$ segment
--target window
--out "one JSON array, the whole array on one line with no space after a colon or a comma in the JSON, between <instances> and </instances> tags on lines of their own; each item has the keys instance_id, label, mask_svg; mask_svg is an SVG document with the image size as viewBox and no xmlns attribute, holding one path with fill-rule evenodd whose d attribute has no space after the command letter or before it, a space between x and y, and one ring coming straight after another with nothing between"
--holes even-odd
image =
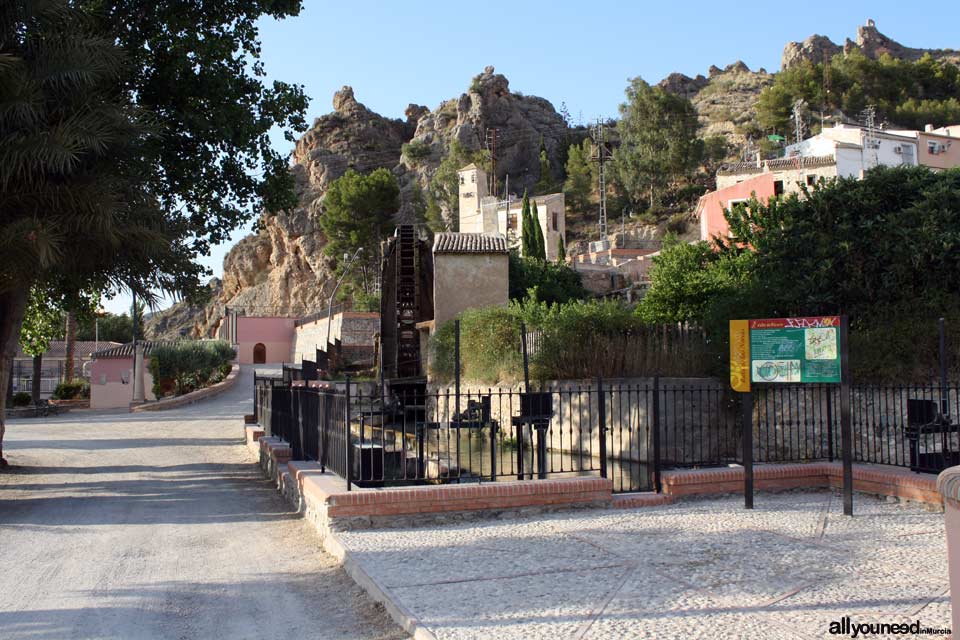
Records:
<instances>
[{"instance_id":1,"label":"window","mask_svg":"<svg viewBox=\"0 0 960 640\"><path fill-rule=\"evenodd\" d=\"M552 212L552 228L555 232L556 231L558 230L558 214L556 211Z\"/></svg>"},{"instance_id":2,"label":"window","mask_svg":"<svg viewBox=\"0 0 960 640\"><path fill-rule=\"evenodd\" d=\"M814 175L807 175L806 178L806 183L808 186L812 186L816 183L817 177Z\"/></svg>"},{"instance_id":3,"label":"window","mask_svg":"<svg viewBox=\"0 0 960 640\"><path fill-rule=\"evenodd\" d=\"M471 184L474 184L476 181L476 175L475 173L471 173Z\"/></svg>"},{"instance_id":4,"label":"window","mask_svg":"<svg viewBox=\"0 0 960 640\"><path fill-rule=\"evenodd\" d=\"M930 140L932 141L928 141L928 152L933 155L936 155L940 153L940 145L938 142Z\"/></svg>"},{"instance_id":5,"label":"window","mask_svg":"<svg viewBox=\"0 0 960 640\"><path fill-rule=\"evenodd\" d=\"M507 221L508 229L515 231L517 230L517 214L513 213L507 213Z\"/></svg>"},{"instance_id":6,"label":"window","mask_svg":"<svg viewBox=\"0 0 960 640\"><path fill-rule=\"evenodd\" d=\"M465 179L463 175L461 173L460 178L460 184L463 185L465 184Z\"/></svg>"},{"instance_id":7,"label":"window","mask_svg":"<svg viewBox=\"0 0 960 640\"><path fill-rule=\"evenodd\" d=\"M774 182L774 195L779 196L784 194L784 183L781 179Z\"/></svg>"}]
</instances>

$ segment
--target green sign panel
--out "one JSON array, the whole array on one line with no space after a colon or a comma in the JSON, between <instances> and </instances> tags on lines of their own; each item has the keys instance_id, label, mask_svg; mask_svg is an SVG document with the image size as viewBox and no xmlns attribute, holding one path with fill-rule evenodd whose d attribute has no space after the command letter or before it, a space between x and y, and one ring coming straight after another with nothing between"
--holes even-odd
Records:
<instances>
[{"instance_id":1,"label":"green sign panel","mask_svg":"<svg viewBox=\"0 0 960 640\"><path fill-rule=\"evenodd\" d=\"M749 321L750 351L750 380L756 383L840 383L839 317L816 317L812 318L787 318Z\"/></svg>"}]
</instances>

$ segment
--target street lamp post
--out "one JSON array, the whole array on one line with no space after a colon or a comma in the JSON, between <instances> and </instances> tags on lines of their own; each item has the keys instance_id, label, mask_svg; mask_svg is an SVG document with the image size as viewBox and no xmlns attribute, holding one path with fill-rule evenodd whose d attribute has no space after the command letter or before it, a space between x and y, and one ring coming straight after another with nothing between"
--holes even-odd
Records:
<instances>
[{"instance_id":1,"label":"street lamp post","mask_svg":"<svg viewBox=\"0 0 960 640\"><path fill-rule=\"evenodd\" d=\"M332 320L332 313L333 301L339 288L348 272L351 265L358 257L363 250L362 247L357 249L352 257L345 253L344 258L345 262L343 272L337 282L331 294L328 302L327 325L327 333L324 352L329 349ZM329 366L329 353L328 355L328 368Z\"/></svg>"}]
</instances>

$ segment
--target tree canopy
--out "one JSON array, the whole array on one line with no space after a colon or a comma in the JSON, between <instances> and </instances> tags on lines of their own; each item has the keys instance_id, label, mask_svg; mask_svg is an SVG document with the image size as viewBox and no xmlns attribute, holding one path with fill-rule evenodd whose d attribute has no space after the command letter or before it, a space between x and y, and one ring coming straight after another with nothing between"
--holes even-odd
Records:
<instances>
[{"instance_id":1,"label":"tree canopy","mask_svg":"<svg viewBox=\"0 0 960 640\"><path fill-rule=\"evenodd\" d=\"M659 87L652 87L640 78L634 78L626 90L627 101L619 107L621 117L617 124L622 144L614 151L614 163L618 184L632 205L647 204L653 209L659 193L681 178L689 177L698 166L703 154L703 141L697 137L698 123L696 110L688 99L670 93Z\"/></svg>"},{"instance_id":2,"label":"tree canopy","mask_svg":"<svg viewBox=\"0 0 960 640\"><path fill-rule=\"evenodd\" d=\"M691 245L667 244L654 264L651 287L637 310L646 321L691 321L704 324L722 352L729 319L844 314L851 318L851 362L857 379L925 380L936 360L936 317L946 316L955 350L960 351L960 226L960 169L934 173L923 167L879 167L868 172L863 180L839 179L817 184L802 193L772 199L766 204L753 200L726 213L732 238L714 247L701 243Z\"/></svg>"},{"instance_id":3,"label":"tree canopy","mask_svg":"<svg viewBox=\"0 0 960 640\"><path fill-rule=\"evenodd\" d=\"M199 279L205 270L193 260L263 209L279 209L295 202L286 162L268 145L271 128L302 129L306 100L299 88L279 82L266 87L255 21L262 16L282 17L299 11L299 1L243 0L231 3L185 3L168 0L89 0L84 2L11 0L0 5L0 182L4 196L0 208L0 346L0 405L5 398L10 362L31 286L38 283L72 312L81 305L84 292L113 292L130 287L149 300L159 290L191 296L202 290Z\"/></svg>"},{"instance_id":4,"label":"tree canopy","mask_svg":"<svg viewBox=\"0 0 960 640\"><path fill-rule=\"evenodd\" d=\"M339 260L345 254L353 255L358 249L363 249L360 272L364 282L363 291L368 293L372 281L365 278L367 270L375 269L379 263L379 246L384 237L393 231L393 216L400 207L399 187L395 176L388 169L381 168L364 175L351 169L330 184L324 199L324 212L320 219L320 225L329 241L323 250L327 255ZM338 261L338 270L344 267L343 261Z\"/></svg>"},{"instance_id":5,"label":"tree canopy","mask_svg":"<svg viewBox=\"0 0 960 640\"><path fill-rule=\"evenodd\" d=\"M935 60L928 54L915 61L897 59L885 54L876 59L868 57L857 49L848 53L834 56L827 62L815 64L806 61L776 74L773 84L762 91L758 103L758 119L761 126L781 133L789 130L791 113L796 100L802 99L811 111L832 114L836 109L854 118L868 105L875 105L880 116L905 127L920 129L928 123L940 126L960 122L960 68L948 62Z\"/></svg>"}]
</instances>

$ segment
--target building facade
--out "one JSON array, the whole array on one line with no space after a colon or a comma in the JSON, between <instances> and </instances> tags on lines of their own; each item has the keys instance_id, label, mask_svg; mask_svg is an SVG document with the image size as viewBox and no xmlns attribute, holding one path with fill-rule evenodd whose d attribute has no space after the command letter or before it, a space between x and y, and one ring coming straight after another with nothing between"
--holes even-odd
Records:
<instances>
[{"instance_id":1,"label":"building facade","mask_svg":"<svg viewBox=\"0 0 960 640\"><path fill-rule=\"evenodd\" d=\"M458 171L459 187L459 232L497 234L504 236L510 249L521 248L521 240L523 233L522 200L512 196L502 201L489 194L487 173L472 163ZM550 261L558 260L561 240L566 247L565 226L565 198L563 193L530 197L531 208L536 201L538 219L544 239L546 259Z\"/></svg>"}]
</instances>

